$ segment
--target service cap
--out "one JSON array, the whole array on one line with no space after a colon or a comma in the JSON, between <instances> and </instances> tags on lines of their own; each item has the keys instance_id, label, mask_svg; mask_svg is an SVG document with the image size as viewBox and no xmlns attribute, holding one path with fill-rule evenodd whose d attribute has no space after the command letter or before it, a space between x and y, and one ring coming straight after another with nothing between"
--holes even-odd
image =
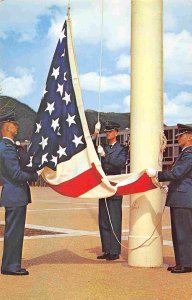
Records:
<instances>
[{"instance_id":1,"label":"service cap","mask_svg":"<svg viewBox=\"0 0 192 300\"><path fill-rule=\"evenodd\" d=\"M0 123L11 122L18 123L16 119L14 111L12 111L5 114L1 115L0 116Z\"/></svg>"},{"instance_id":2,"label":"service cap","mask_svg":"<svg viewBox=\"0 0 192 300\"><path fill-rule=\"evenodd\" d=\"M115 130L117 130L121 127L120 126L118 123L111 121L106 121L104 125L105 127L104 132Z\"/></svg>"},{"instance_id":3,"label":"service cap","mask_svg":"<svg viewBox=\"0 0 192 300\"><path fill-rule=\"evenodd\" d=\"M175 136L177 137L182 135L186 133L192 133L192 126L188 125L181 124L177 124L178 132Z\"/></svg>"}]
</instances>

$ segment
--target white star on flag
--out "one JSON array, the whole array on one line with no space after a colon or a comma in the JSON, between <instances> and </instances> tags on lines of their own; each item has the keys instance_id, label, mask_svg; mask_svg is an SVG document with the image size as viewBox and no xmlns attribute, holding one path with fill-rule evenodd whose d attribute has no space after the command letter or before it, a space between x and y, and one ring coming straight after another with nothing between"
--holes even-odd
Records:
<instances>
[{"instance_id":1,"label":"white star on flag","mask_svg":"<svg viewBox=\"0 0 192 300\"><path fill-rule=\"evenodd\" d=\"M58 131L62 128L58 127L57 134L57 135L61 136L61 133Z\"/></svg>"},{"instance_id":2,"label":"white star on flag","mask_svg":"<svg viewBox=\"0 0 192 300\"><path fill-rule=\"evenodd\" d=\"M63 91L63 83L61 86L58 82L57 91L55 92L59 92L62 97Z\"/></svg>"},{"instance_id":3,"label":"white star on flag","mask_svg":"<svg viewBox=\"0 0 192 300\"><path fill-rule=\"evenodd\" d=\"M45 89L43 93L43 97L48 91L46 89Z\"/></svg>"},{"instance_id":4,"label":"white star on flag","mask_svg":"<svg viewBox=\"0 0 192 300\"><path fill-rule=\"evenodd\" d=\"M71 103L70 95L69 93L68 95L66 91L65 93L65 97L64 97L61 99L66 101L66 106L70 101Z\"/></svg>"},{"instance_id":5,"label":"white star on flag","mask_svg":"<svg viewBox=\"0 0 192 300\"><path fill-rule=\"evenodd\" d=\"M42 137L42 140L39 144L41 145L43 150L44 150L44 149L48 144L48 137L46 138L45 139L42 135L41 139Z\"/></svg>"},{"instance_id":6,"label":"white star on flag","mask_svg":"<svg viewBox=\"0 0 192 300\"><path fill-rule=\"evenodd\" d=\"M66 151L66 147L64 148L59 145L59 150L56 152L59 154L59 158L64 155L65 156L67 156Z\"/></svg>"},{"instance_id":7,"label":"white star on flag","mask_svg":"<svg viewBox=\"0 0 192 300\"><path fill-rule=\"evenodd\" d=\"M60 38L60 44L65 37L66 37L65 33L65 29L63 29L60 35L59 40Z\"/></svg>"},{"instance_id":8,"label":"white star on flag","mask_svg":"<svg viewBox=\"0 0 192 300\"><path fill-rule=\"evenodd\" d=\"M83 136L77 137L74 133L74 140L73 138L72 142L75 143L76 147L76 149L79 144L84 144L81 140Z\"/></svg>"},{"instance_id":9,"label":"white star on flag","mask_svg":"<svg viewBox=\"0 0 192 300\"><path fill-rule=\"evenodd\" d=\"M36 129L35 133L39 133L42 126L41 127L41 123L36 123Z\"/></svg>"},{"instance_id":10,"label":"white star on flag","mask_svg":"<svg viewBox=\"0 0 192 300\"><path fill-rule=\"evenodd\" d=\"M64 81L67 81L66 74L67 76L67 72L65 72L64 75Z\"/></svg>"},{"instance_id":11,"label":"white star on flag","mask_svg":"<svg viewBox=\"0 0 192 300\"><path fill-rule=\"evenodd\" d=\"M57 156L53 156L52 154L52 159L49 161L52 161L55 165L56 167L57 163L57 158L58 160Z\"/></svg>"},{"instance_id":12,"label":"white star on flag","mask_svg":"<svg viewBox=\"0 0 192 300\"><path fill-rule=\"evenodd\" d=\"M56 102L51 103L47 102L47 109L46 107L45 111L49 111L50 116L55 109L54 105L55 103Z\"/></svg>"},{"instance_id":13,"label":"white star on flag","mask_svg":"<svg viewBox=\"0 0 192 300\"><path fill-rule=\"evenodd\" d=\"M53 71L51 75L52 76L56 77L55 78L55 81L59 75L59 71L60 67L56 68L57 69L53 68Z\"/></svg>"},{"instance_id":14,"label":"white star on flag","mask_svg":"<svg viewBox=\"0 0 192 300\"><path fill-rule=\"evenodd\" d=\"M65 48L64 51L61 56L62 57L66 56L65 55Z\"/></svg>"},{"instance_id":15,"label":"white star on flag","mask_svg":"<svg viewBox=\"0 0 192 300\"><path fill-rule=\"evenodd\" d=\"M48 162L47 157L48 153L44 153L46 154L42 155L42 159L41 164L45 163L43 162Z\"/></svg>"},{"instance_id":16,"label":"white star on flag","mask_svg":"<svg viewBox=\"0 0 192 300\"><path fill-rule=\"evenodd\" d=\"M68 118L66 120L69 124L69 128L71 125L72 124L76 124L75 119L74 121L75 115L74 116L70 116L69 112L68 114Z\"/></svg>"},{"instance_id":17,"label":"white star on flag","mask_svg":"<svg viewBox=\"0 0 192 300\"><path fill-rule=\"evenodd\" d=\"M54 120L52 118L52 122L51 127L53 128L54 132L58 126L59 128L59 118L58 118Z\"/></svg>"}]
</instances>

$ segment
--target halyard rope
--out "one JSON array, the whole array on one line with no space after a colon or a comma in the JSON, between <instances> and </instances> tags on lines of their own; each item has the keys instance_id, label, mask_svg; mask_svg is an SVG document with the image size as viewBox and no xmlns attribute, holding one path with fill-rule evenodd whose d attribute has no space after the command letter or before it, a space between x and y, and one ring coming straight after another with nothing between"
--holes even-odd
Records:
<instances>
[{"instance_id":1,"label":"halyard rope","mask_svg":"<svg viewBox=\"0 0 192 300\"><path fill-rule=\"evenodd\" d=\"M100 48L99 65L99 81L98 85L99 83L98 90L98 123L100 118L101 102L101 89L102 73L102 67L103 51L103 21L104 17L103 19L104 12L103 14L104 10L104 0L101 0L101 18L100 35Z\"/></svg>"}]
</instances>

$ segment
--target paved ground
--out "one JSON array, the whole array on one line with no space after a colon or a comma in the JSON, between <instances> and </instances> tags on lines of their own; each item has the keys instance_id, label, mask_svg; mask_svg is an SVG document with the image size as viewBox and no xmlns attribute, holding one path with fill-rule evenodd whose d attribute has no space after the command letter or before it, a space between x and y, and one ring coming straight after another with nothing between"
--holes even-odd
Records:
<instances>
[{"instance_id":1,"label":"paved ground","mask_svg":"<svg viewBox=\"0 0 192 300\"><path fill-rule=\"evenodd\" d=\"M167 299L169 300L192 299L192 273L176 275L166 271L167 264L174 264L173 252L170 231L169 211L166 208L163 218L163 229L164 245L163 249L164 265L159 268L132 268L127 266L127 249L123 247L121 259L114 262L98 261L95 256L100 253L100 240L98 232L97 214L98 212L97 201L91 200L86 201L62 197L48 188L32 188L33 202L28 208L27 221L27 227L54 231L55 235L46 235L26 237L24 243L23 262L23 266L29 270L30 275L25 277L4 276L0 274L0 299L3 300L73 300L115 300L122 299L126 300L133 299L160 300ZM123 245L127 247L129 204L128 199L124 199L123 216ZM4 219L4 211L2 207L0 210L0 224ZM2 255L3 240L0 238L0 255Z\"/></svg>"}]
</instances>

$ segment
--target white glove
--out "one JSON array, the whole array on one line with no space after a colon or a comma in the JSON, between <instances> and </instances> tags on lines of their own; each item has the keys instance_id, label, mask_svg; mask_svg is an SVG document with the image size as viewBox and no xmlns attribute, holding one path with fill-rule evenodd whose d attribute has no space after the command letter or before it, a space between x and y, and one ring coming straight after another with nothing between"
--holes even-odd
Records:
<instances>
[{"instance_id":1,"label":"white glove","mask_svg":"<svg viewBox=\"0 0 192 300\"><path fill-rule=\"evenodd\" d=\"M95 125L95 133L97 133L97 135L100 131L101 127L101 123L98 121Z\"/></svg>"},{"instance_id":2,"label":"white glove","mask_svg":"<svg viewBox=\"0 0 192 300\"><path fill-rule=\"evenodd\" d=\"M104 156L105 156L105 152L102 146L100 144L97 149L98 155L99 153L101 157Z\"/></svg>"},{"instance_id":3,"label":"white glove","mask_svg":"<svg viewBox=\"0 0 192 300\"><path fill-rule=\"evenodd\" d=\"M156 170L152 168L148 168L147 170L146 168L146 172L149 177L155 177L157 175L157 171Z\"/></svg>"},{"instance_id":4,"label":"white glove","mask_svg":"<svg viewBox=\"0 0 192 300\"><path fill-rule=\"evenodd\" d=\"M40 176L43 170L43 169L35 171L37 172L38 176Z\"/></svg>"},{"instance_id":5,"label":"white glove","mask_svg":"<svg viewBox=\"0 0 192 300\"><path fill-rule=\"evenodd\" d=\"M15 141L16 146L20 146L21 144L21 142L19 141Z\"/></svg>"}]
</instances>

